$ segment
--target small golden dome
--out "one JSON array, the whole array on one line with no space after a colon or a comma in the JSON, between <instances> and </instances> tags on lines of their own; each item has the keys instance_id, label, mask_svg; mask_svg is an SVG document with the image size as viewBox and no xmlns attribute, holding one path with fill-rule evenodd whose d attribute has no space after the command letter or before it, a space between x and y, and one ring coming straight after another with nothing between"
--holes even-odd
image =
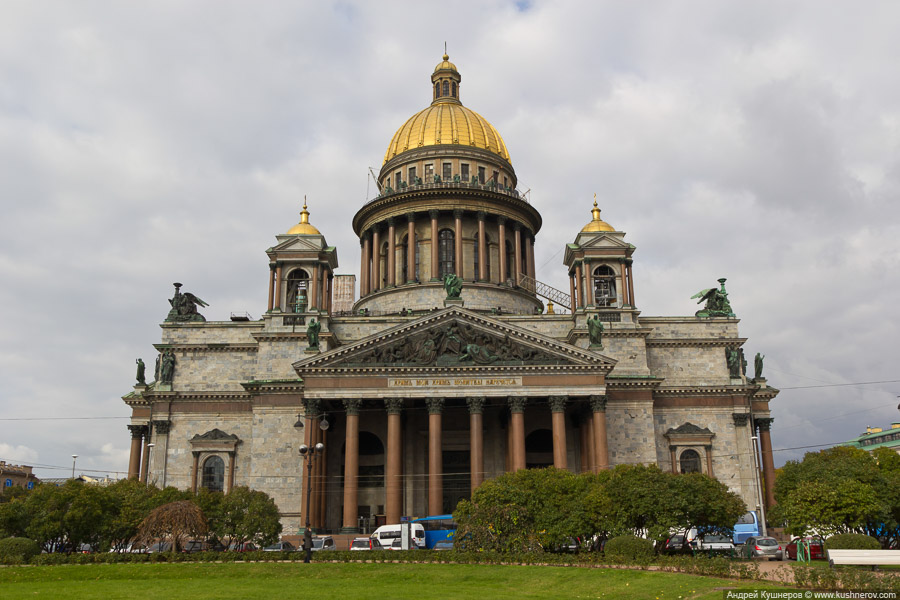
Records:
<instances>
[{"instance_id":1,"label":"small golden dome","mask_svg":"<svg viewBox=\"0 0 900 600\"><path fill-rule=\"evenodd\" d=\"M595 194L592 212L592 221L587 224L581 231L582 233L599 232L614 232L615 230L612 226L601 219L600 216L601 211L598 207Z\"/></svg>"},{"instance_id":2,"label":"small golden dome","mask_svg":"<svg viewBox=\"0 0 900 600\"><path fill-rule=\"evenodd\" d=\"M289 235L321 235L320 231L309 223L309 211L307 210L306 197L304 197L304 202L303 209L300 214L301 216L300 223L292 227L287 233Z\"/></svg>"},{"instance_id":3,"label":"small golden dome","mask_svg":"<svg viewBox=\"0 0 900 600\"><path fill-rule=\"evenodd\" d=\"M444 54L442 58L442 62L438 63L434 70L435 73L442 70L450 70L458 72L457 68L455 64L449 61L449 55Z\"/></svg>"}]
</instances>

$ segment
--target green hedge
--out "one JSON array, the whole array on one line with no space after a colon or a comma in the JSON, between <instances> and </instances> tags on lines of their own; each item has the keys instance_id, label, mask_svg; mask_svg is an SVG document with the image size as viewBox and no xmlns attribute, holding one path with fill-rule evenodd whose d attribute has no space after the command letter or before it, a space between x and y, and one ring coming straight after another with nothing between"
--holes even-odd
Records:
<instances>
[{"instance_id":1,"label":"green hedge","mask_svg":"<svg viewBox=\"0 0 900 600\"><path fill-rule=\"evenodd\" d=\"M880 549L881 545L877 539L863 534L848 533L834 535L828 538L825 543L825 550L848 549Z\"/></svg>"},{"instance_id":2,"label":"green hedge","mask_svg":"<svg viewBox=\"0 0 900 600\"><path fill-rule=\"evenodd\" d=\"M649 540L630 535L621 535L613 538L607 541L604 550L604 554L607 558L615 561L632 562L650 561L654 555L653 544Z\"/></svg>"},{"instance_id":3,"label":"green hedge","mask_svg":"<svg viewBox=\"0 0 900 600\"><path fill-rule=\"evenodd\" d=\"M34 556L40 554L40 547L38 543L28 538L14 537L11 537L0 540L0 563L5 564L16 564L28 562Z\"/></svg>"}]
</instances>

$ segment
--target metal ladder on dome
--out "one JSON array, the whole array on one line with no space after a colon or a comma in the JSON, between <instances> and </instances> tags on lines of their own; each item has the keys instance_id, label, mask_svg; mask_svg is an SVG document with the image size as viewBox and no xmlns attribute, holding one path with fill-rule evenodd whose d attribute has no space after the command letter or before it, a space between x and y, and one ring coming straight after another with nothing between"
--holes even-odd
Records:
<instances>
[{"instance_id":1,"label":"metal ladder on dome","mask_svg":"<svg viewBox=\"0 0 900 600\"><path fill-rule=\"evenodd\" d=\"M551 301L555 304L572 311L572 303L570 295L560 290L524 274L519 274L519 287Z\"/></svg>"}]
</instances>

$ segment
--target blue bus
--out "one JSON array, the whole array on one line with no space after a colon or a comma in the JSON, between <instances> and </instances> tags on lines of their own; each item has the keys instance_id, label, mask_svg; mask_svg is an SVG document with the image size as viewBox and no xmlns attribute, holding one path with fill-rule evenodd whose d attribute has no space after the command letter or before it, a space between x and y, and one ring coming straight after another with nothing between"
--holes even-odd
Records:
<instances>
[{"instance_id":1,"label":"blue bus","mask_svg":"<svg viewBox=\"0 0 900 600\"><path fill-rule=\"evenodd\" d=\"M742 544L750 537L760 536L761 532L758 517L756 511L749 511L742 516L734 526L733 535L733 543L736 545Z\"/></svg>"},{"instance_id":2,"label":"blue bus","mask_svg":"<svg viewBox=\"0 0 900 600\"><path fill-rule=\"evenodd\" d=\"M442 540L453 539L457 528L457 526L451 514L430 516L414 520L413 523L417 523L422 525L425 531L425 535L426 549L433 549L436 542Z\"/></svg>"}]
</instances>

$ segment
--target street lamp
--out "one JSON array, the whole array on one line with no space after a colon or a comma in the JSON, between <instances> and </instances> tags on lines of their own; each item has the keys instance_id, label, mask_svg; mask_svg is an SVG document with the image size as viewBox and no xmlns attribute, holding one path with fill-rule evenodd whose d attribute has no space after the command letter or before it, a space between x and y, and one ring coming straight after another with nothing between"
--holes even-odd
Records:
<instances>
[{"instance_id":1,"label":"street lamp","mask_svg":"<svg viewBox=\"0 0 900 600\"><path fill-rule=\"evenodd\" d=\"M751 436L754 459L754 468L757 491L757 495L758 505L760 509L761 527L761 532L763 536L767 536L767 529L765 507L764 501L762 495L760 476L759 471L759 457L758 444L759 440L758 436Z\"/></svg>"},{"instance_id":2,"label":"street lamp","mask_svg":"<svg viewBox=\"0 0 900 600\"><path fill-rule=\"evenodd\" d=\"M72 475L72 479L76 478L75 477L75 466L76 460L78 456L77 454L73 454L72 456L73 460Z\"/></svg>"},{"instance_id":3,"label":"street lamp","mask_svg":"<svg viewBox=\"0 0 900 600\"><path fill-rule=\"evenodd\" d=\"M320 442L311 448L307 444L302 444L299 449L300 454L306 461L307 470L306 491L306 504L305 527L304 539L305 553L304 563L310 563L311 559L312 543L310 516L311 482L311 474L314 460L316 456L322 454L325 448L324 444Z\"/></svg>"}]
</instances>

